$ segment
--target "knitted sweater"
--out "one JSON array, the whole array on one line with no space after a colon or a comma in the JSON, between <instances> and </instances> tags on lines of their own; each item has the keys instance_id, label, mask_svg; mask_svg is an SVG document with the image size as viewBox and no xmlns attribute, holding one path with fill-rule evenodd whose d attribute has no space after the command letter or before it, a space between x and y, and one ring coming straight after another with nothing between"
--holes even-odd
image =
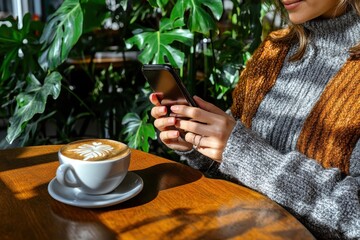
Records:
<instances>
[{"instance_id":1,"label":"knitted sweater","mask_svg":"<svg viewBox=\"0 0 360 240\"><path fill-rule=\"evenodd\" d=\"M350 58L347 50L360 40L360 17L353 11L334 19L312 21L303 25L309 32L309 44L302 59L294 62L289 61L297 46L287 42L274 41L270 35L261 45L248 63L233 94L232 114L237 120L223 154L222 164L218 164L194 150L187 152L177 152L192 166L201 170L207 170L211 166L210 174L217 175L221 174L262 193L283 206L296 217L319 239L360 239L360 72L360 60ZM287 34L282 29L278 34Z\"/></svg>"}]
</instances>

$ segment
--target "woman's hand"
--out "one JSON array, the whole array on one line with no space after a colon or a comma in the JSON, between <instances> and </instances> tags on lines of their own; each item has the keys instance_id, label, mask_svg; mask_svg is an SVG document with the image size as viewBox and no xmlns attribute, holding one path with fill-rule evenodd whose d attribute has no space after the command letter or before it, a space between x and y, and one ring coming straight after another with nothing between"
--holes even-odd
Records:
<instances>
[{"instance_id":1,"label":"woman's hand","mask_svg":"<svg viewBox=\"0 0 360 240\"><path fill-rule=\"evenodd\" d=\"M154 125L160 132L159 136L162 142L170 148L176 150L185 151L190 150L193 146L201 153L217 161L221 161L222 155L228 139L236 122L235 119L230 116L216 106L205 101L198 97L194 97L194 99L199 106L199 108L182 105L177 105L171 106L171 112L170 116L167 116L168 111L166 106L161 106L159 99L161 99L161 95L158 93L154 93L150 95L150 100L155 106L151 111L151 115L155 118ZM185 137L184 138L180 136L182 131L186 132ZM191 120L183 119L185 117Z\"/></svg>"},{"instance_id":2,"label":"woman's hand","mask_svg":"<svg viewBox=\"0 0 360 240\"><path fill-rule=\"evenodd\" d=\"M172 149L182 151L186 151L191 150L193 146L192 143L186 142L181 136L181 130L175 128L176 120L176 116L168 116L168 110L166 106L162 106L159 99L162 99L162 93L152 93L149 97L151 103L155 105L151 111L151 115L155 118L154 125L160 132L159 137L162 142L168 147Z\"/></svg>"},{"instance_id":3,"label":"woman's hand","mask_svg":"<svg viewBox=\"0 0 360 240\"><path fill-rule=\"evenodd\" d=\"M185 141L194 145L197 150L203 154L217 161L221 161L223 152L229 137L236 123L235 119L214 105L205 101L200 98L195 96L194 99L199 107L191 107L183 105L177 105L171 106L171 112L177 116L187 117L192 120L184 120L180 118L176 120L175 126L179 129L186 131Z\"/></svg>"}]
</instances>

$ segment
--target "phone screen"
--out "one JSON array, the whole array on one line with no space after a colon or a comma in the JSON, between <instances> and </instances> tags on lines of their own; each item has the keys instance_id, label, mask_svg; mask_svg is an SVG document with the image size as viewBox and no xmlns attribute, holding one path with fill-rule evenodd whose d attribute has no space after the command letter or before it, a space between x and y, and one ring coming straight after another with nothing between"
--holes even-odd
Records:
<instances>
[{"instance_id":1,"label":"phone screen","mask_svg":"<svg viewBox=\"0 0 360 240\"><path fill-rule=\"evenodd\" d=\"M174 69L170 65L164 64L150 64L148 65L144 65L142 69L144 75L153 91L156 92L162 92L164 97L160 100L162 105L170 106L176 104L182 104L186 105L197 106L193 99L189 93L186 89L180 78L176 73Z\"/></svg>"}]
</instances>

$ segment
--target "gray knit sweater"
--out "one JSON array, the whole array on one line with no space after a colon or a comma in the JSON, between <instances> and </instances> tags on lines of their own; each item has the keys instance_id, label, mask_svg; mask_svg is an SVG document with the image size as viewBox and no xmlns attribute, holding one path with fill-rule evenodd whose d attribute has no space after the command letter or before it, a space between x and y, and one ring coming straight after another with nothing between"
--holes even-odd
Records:
<instances>
[{"instance_id":1,"label":"gray knit sweater","mask_svg":"<svg viewBox=\"0 0 360 240\"><path fill-rule=\"evenodd\" d=\"M317 20L303 24L310 33L310 43L302 60L289 63L288 58L295 52L296 46L291 47L281 69L275 84L265 96L252 120L251 129L244 127L243 123L238 120L227 143L223 156L222 164L218 164L194 150L187 152L177 152L193 167L206 171L212 165L211 174L235 179L240 183L258 191L280 204L293 214L319 239L360 239L360 143L359 139L351 155L349 175L345 176L336 168L324 168L316 161L297 151L296 144L305 121L324 90L328 82L339 70L349 56L346 50L357 43L360 39L360 18L354 11L337 18L328 20Z\"/></svg>"}]
</instances>

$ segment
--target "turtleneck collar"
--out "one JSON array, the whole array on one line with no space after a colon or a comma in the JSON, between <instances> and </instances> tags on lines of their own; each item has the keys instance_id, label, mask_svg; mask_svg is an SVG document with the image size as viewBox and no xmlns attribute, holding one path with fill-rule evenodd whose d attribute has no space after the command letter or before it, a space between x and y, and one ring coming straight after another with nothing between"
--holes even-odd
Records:
<instances>
[{"instance_id":1,"label":"turtleneck collar","mask_svg":"<svg viewBox=\"0 0 360 240\"><path fill-rule=\"evenodd\" d=\"M350 10L344 14L335 18L323 19L318 18L307 22L302 25L312 34L324 36L328 34L332 35L333 34L341 34L349 31L354 32L358 32L357 36L360 36L360 17L355 10Z\"/></svg>"},{"instance_id":2,"label":"turtleneck collar","mask_svg":"<svg viewBox=\"0 0 360 240\"><path fill-rule=\"evenodd\" d=\"M326 55L329 54L332 56L340 54L344 54L348 55L348 49L353 46L360 42L360 17L355 10L350 10L344 14L335 18L323 19L318 18L307 22L303 24L304 28L309 31L309 35L310 45L316 46L320 46L319 51Z\"/></svg>"}]
</instances>

